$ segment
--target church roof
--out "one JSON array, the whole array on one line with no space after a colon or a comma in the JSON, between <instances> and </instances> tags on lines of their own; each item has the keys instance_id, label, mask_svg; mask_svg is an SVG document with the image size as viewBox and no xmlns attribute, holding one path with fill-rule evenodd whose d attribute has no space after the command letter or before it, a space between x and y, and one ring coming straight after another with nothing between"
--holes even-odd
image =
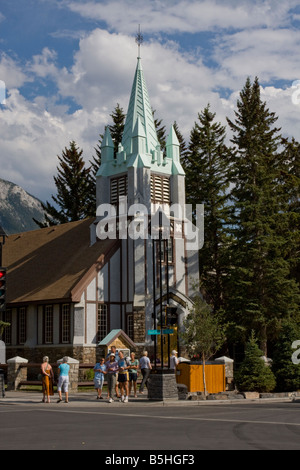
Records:
<instances>
[{"instance_id":1,"label":"church roof","mask_svg":"<svg viewBox=\"0 0 300 470\"><path fill-rule=\"evenodd\" d=\"M146 138L146 150L149 154L151 150L156 150L156 148L159 144L153 117L152 109L150 103L148 92L140 58L138 60L133 83L128 108L122 141L122 145L127 154L132 153L132 140L135 128L138 118L140 118L141 123L143 126Z\"/></svg>"},{"instance_id":2,"label":"church roof","mask_svg":"<svg viewBox=\"0 0 300 470\"><path fill-rule=\"evenodd\" d=\"M119 241L109 239L96 242L94 245L90 246L90 226L94 221L93 217L83 220L8 236L3 247L3 265L7 267L7 302L8 306L15 304L23 304L27 302L74 301L78 302L84 287L109 258Z\"/></svg>"}]
</instances>

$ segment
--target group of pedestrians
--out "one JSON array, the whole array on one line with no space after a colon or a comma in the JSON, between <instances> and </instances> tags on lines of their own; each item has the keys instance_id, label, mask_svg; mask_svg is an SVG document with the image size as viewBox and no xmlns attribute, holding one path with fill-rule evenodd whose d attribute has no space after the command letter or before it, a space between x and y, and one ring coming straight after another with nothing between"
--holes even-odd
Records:
<instances>
[{"instance_id":1,"label":"group of pedestrians","mask_svg":"<svg viewBox=\"0 0 300 470\"><path fill-rule=\"evenodd\" d=\"M143 394L145 386L147 387L149 377L152 367L147 351L143 352L141 358L137 359L134 352L131 352L130 357L125 357L123 351L117 352L116 347L112 345L110 353L105 358L101 358L99 362L94 366L94 386L97 391L97 399L103 399L102 392L105 378L107 383L107 396L109 404L114 401L114 396L122 402L126 404L133 388L134 397L137 398L137 380L140 370L142 379L139 390L139 394ZM53 369L49 362L49 358L45 356L41 365L43 400L44 403L50 403L50 397L54 395L53 389L54 379L54 374ZM62 402L62 392L65 392L65 402L68 403L69 370L68 357L64 357L62 362L58 367L59 374L57 388L59 397L57 403ZM170 359L170 367L175 370L178 363L176 355L177 351L174 350Z\"/></svg>"},{"instance_id":2,"label":"group of pedestrians","mask_svg":"<svg viewBox=\"0 0 300 470\"><path fill-rule=\"evenodd\" d=\"M122 351L117 352L116 347L112 345L110 353L105 358L103 358L95 365L94 370L95 374L94 379L94 384L97 391L97 399L102 399L102 391L105 378L106 378L108 391L107 394L108 402L110 403L114 401L114 394L117 399L124 403L128 402L128 398L133 388L134 397L137 398L137 380L140 369L142 376L142 381L140 386L139 393L143 394L144 387L147 386L149 375L152 368L147 351L144 351L140 360L136 359L134 352L131 352L130 357L125 357Z\"/></svg>"}]
</instances>

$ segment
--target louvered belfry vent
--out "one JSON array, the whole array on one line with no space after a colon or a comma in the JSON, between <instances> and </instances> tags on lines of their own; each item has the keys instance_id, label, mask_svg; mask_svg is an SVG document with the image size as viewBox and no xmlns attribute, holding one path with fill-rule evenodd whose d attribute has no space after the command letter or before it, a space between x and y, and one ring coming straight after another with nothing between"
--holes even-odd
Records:
<instances>
[{"instance_id":1,"label":"louvered belfry vent","mask_svg":"<svg viewBox=\"0 0 300 470\"><path fill-rule=\"evenodd\" d=\"M162 203L170 203L170 181L168 177L166 177L159 175L152 174L151 177L151 201L155 203L157 202Z\"/></svg>"},{"instance_id":2,"label":"louvered belfry vent","mask_svg":"<svg viewBox=\"0 0 300 470\"><path fill-rule=\"evenodd\" d=\"M110 184L110 200L111 204L118 204L119 198L121 196L126 196L128 193L128 180L127 175L122 175L122 176L114 178L111 179Z\"/></svg>"}]
</instances>

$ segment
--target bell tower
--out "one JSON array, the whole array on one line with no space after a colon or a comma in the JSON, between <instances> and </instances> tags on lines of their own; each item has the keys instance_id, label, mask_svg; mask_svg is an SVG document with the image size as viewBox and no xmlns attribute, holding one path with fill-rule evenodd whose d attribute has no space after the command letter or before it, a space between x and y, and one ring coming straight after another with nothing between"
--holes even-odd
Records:
<instances>
[{"instance_id":1,"label":"bell tower","mask_svg":"<svg viewBox=\"0 0 300 470\"><path fill-rule=\"evenodd\" d=\"M180 162L180 146L173 126L170 126L165 152L161 149L157 136L152 110L140 57L138 57L127 112L122 140L118 148L118 152L114 156L114 144L107 126L101 145L101 164L96 176L97 208L110 205L112 209L109 220L116 220L113 232L120 246L120 286L121 298L119 304L120 327L128 333L126 321L128 314L132 315L133 341L143 346L152 342L147 332L153 328L158 313L162 295L165 303L171 303L178 307L178 318L187 311L189 301L189 275L197 275L198 265L190 271L185 238L185 174ZM169 238L163 241L161 250L152 238L152 229L157 222L157 215L159 211L163 213L164 218L169 221ZM97 221L105 225L104 211L97 210ZM158 257L161 261L159 271L158 267ZM128 230L124 231L123 221ZM122 236L120 229L122 224Z\"/></svg>"}]
</instances>

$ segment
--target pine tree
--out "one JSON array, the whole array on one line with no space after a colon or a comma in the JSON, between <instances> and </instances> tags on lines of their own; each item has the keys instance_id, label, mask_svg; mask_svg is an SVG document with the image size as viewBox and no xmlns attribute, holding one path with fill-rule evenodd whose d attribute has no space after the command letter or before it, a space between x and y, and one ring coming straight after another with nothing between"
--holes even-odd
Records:
<instances>
[{"instance_id":1,"label":"pine tree","mask_svg":"<svg viewBox=\"0 0 300 470\"><path fill-rule=\"evenodd\" d=\"M215 121L215 114L210 111L209 104L198 116L198 121L191 132L189 150L187 154L185 166L187 203L194 206L198 203L204 204L205 239L203 248L199 252L199 262L201 286L206 299L212 306L214 311L218 311L222 307L223 287L223 278L226 272L226 267L228 263L226 246L228 242L226 232L226 225L228 217L228 167L229 151L224 142L226 137L225 127Z\"/></svg>"},{"instance_id":2,"label":"pine tree","mask_svg":"<svg viewBox=\"0 0 300 470\"><path fill-rule=\"evenodd\" d=\"M162 151L165 153L166 145L166 129L164 125L162 125L162 118L160 121L157 117L156 119L155 116L156 110L152 110L153 117L157 135L158 140Z\"/></svg>"},{"instance_id":3,"label":"pine tree","mask_svg":"<svg viewBox=\"0 0 300 470\"><path fill-rule=\"evenodd\" d=\"M173 126L180 145L180 160L183 167L184 168L185 167L188 153L188 150L187 145L183 136L179 129L178 125L176 121L174 121Z\"/></svg>"},{"instance_id":4,"label":"pine tree","mask_svg":"<svg viewBox=\"0 0 300 470\"><path fill-rule=\"evenodd\" d=\"M290 267L284 255L289 236L287 219L284 211L285 199L280 182L282 163L279 150L280 137L279 130L275 126L277 118L261 99L258 78L252 85L249 77L238 99L235 123L228 119L228 123L233 133L232 141L237 150L232 155L232 178L233 188L231 192L232 214L231 218L233 241L230 247L230 270L226 280L227 284L226 310L230 319L243 326L249 331L254 330L261 343L264 354L267 356L267 341L276 331L281 319L297 313L299 306L299 292L296 283L289 277Z\"/></svg>"},{"instance_id":5,"label":"pine tree","mask_svg":"<svg viewBox=\"0 0 300 470\"><path fill-rule=\"evenodd\" d=\"M300 340L300 327L296 323L289 321L285 321L282 325L280 332L275 344L273 359L272 370L276 377L277 391L281 392L292 391L296 391L300 389L300 369L299 364L294 364L291 358L294 351L292 348L293 342Z\"/></svg>"},{"instance_id":6,"label":"pine tree","mask_svg":"<svg viewBox=\"0 0 300 470\"><path fill-rule=\"evenodd\" d=\"M62 156L58 156L59 164L57 168L57 175L54 179L57 190L57 196L52 195L55 206L47 202L42 205L45 212L46 224L36 222L40 227L59 224L83 219L87 217L95 215L93 200L94 186L90 173L90 168L85 168L85 163L82 156L83 150L76 147L76 143L72 141L69 148L65 148L62 152Z\"/></svg>"},{"instance_id":7,"label":"pine tree","mask_svg":"<svg viewBox=\"0 0 300 470\"><path fill-rule=\"evenodd\" d=\"M283 168L281 172L281 186L285 200L285 209L287 213L288 224L288 228L290 235L286 248L286 258L289 262L291 270L291 277L296 280L297 283L300 284L300 143L296 141L293 137L292 140L282 139L283 150L281 155L283 160Z\"/></svg>"},{"instance_id":8,"label":"pine tree","mask_svg":"<svg viewBox=\"0 0 300 470\"><path fill-rule=\"evenodd\" d=\"M259 349L253 330L247 344L246 343L245 357L238 371L235 375L236 384L239 391L266 392L274 390L276 383L274 375L271 369L262 359L263 352Z\"/></svg>"},{"instance_id":9,"label":"pine tree","mask_svg":"<svg viewBox=\"0 0 300 470\"><path fill-rule=\"evenodd\" d=\"M118 151L118 146L120 142L121 144L125 124L125 120L126 116L123 111L123 107L122 109L119 104L118 102L117 105L111 115L110 115L113 121L113 125L109 125L109 128L114 145L115 149L114 152L115 156Z\"/></svg>"},{"instance_id":10,"label":"pine tree","mask_svg":"<svg viewBox=\"0 0 300 470\"><path fill-rule=\"evenodd\" d=\"M122 138L125 124L125 120L126 116L123 111L118 102L115 108L110 116L114 122L108 126L111 134L112 139L114 142L114 154L116 155L118 148L119 143L121 143ZM95 148L96 155L94 156L92 161L90 161L92 169L92 172L95 177L98 170L101 164L101 145L104 134L100 134L98 142Z\"/></svg>"}]
</instances>

